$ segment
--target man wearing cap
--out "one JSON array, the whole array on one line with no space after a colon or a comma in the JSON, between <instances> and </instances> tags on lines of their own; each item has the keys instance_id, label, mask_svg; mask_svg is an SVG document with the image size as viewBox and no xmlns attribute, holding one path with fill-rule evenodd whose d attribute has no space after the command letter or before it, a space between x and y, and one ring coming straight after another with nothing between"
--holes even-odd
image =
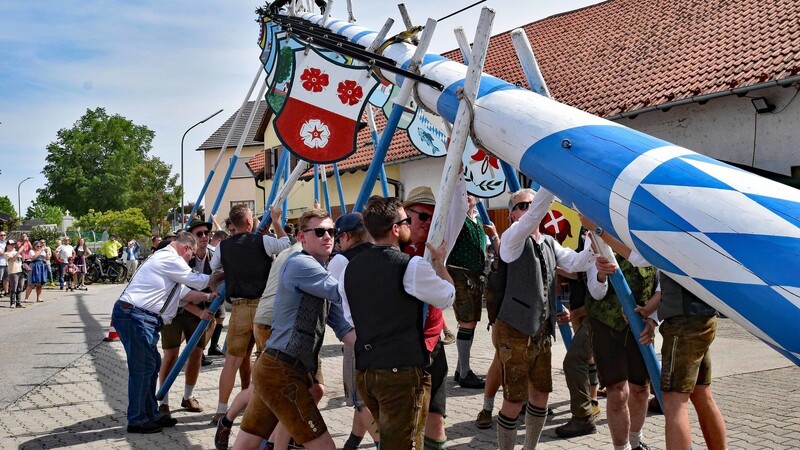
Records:
<instances>
[{"instance_id":1,"label":"man wearing cap","mask_svg":"<svg viewBox=\"0 0 800 450\"><path fill-rule=\"evenodd\" d=\"M198 304L188 303L181 303L172 322L163 326L161 343L164 354L158 382L162 384L178 359L181 342L190 339L202 320L208 320L214 317L207 309L211 302L205 301ZM201 370L203 353L207 339L206 333L204 333L191 353L184 369L185 383L181 406L190 412L202 412L203 408L195 398L193 392ZM211 255L207 248L211 224L196 218L190 223L187 231L195 237L197 244L197 249L188 263L193 272L208 275L212 273L210 266ZM158 411L171 418L169 404L169 392L162 400ZM207 294L213 292L207 287L200 291Z\"/></svg>"},{"instance_id":2,"label":"man wearing cap","mask_svg":"<svg viewBox=\"0 0 800 450\"><path fill-rule=\"evenodd\" d=\"M263 347L263 343L256 340L253 331L253 321L259 301L266 285L274 256L291 245L282 227L276 227L276 237L251 233L254 222L253 213L246 204L237 204L230 209L229 218L234 228L234 233L231 237L220 242L211 260L211 267L215 272L224 269L226 286L226 297L233 305L227 331L225 360L219 382L219 395L217 411L212 418L212 424L216 425L227 410L229 398L234 386L236 373L243 364L250 365L250 354L254 344L259 355ZM270 208L272 223L280 224L281 208ZM245 379L241 389L246 389L250 379Z\"/></svg>"},{"instance_id":3,"label":"man wearing cap","mask_svg":"<svg viewBox=\"0 0 800 450\"><path fill-rule=\"evenodd\" d=\"M183 233L163 249L157 252L143 264L114 305L112 319L126 353L129 376L128 385L127 432L132 433L155 433L166 427L174 426L177 421L161 414L158 409L155 393L161 359L157 346L162 325L171 322L177 312L178 298L193 302L207 300L213 295L190 290L184 286L202 289L214 284L222 278L222 273L210 275L193 273L187 263L196 251L197 244L194 235Z\"/></svg>"},{"instance_id":4,"label":"man wearing cap","mask_svg":"<svg viewBox=\"0 0 800 450\"><path fill-rule=\"evenodd\" d=\"M336 239L340 252L335 255L328 264L328 269L332 276L338 280L342 280L346 268L350 260L367 250L373 247L370 236L365 227L362 215L356 212L343 215L335 221ZM374 442L380 442L376 423L373 419L372 414L358 394L355 379L355 353L352 345L345 345L344 349L343 368L342 374L345 394L346 404L355 408L351 431L350 435L344 446L344 450L352 450L358 448L366 432L370 432ZM353 325L351 313L347 304L343 304L345 318L351 326Z\"/></svg>"}]
</instances>

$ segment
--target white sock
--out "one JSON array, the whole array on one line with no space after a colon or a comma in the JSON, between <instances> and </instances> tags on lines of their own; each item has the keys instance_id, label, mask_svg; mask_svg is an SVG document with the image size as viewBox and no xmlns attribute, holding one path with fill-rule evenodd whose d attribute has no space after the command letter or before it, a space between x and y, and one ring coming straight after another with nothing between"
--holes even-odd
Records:
<instances>
[{"instance_id":1,"label":"white sock","mask_svg":"<svg viewBox=\"0 0 800 450\"><path fill-rule=\"evenodd\" d=\"M636 432L631 431L630 433L629 431L629 442L632 448L635 448L640 446L641 440L643 436L641 429L640 431Z\"/></svg>"},{"instance_id":2,"label":"white sock","mask_svg":"<svg viewBox=\"0 0 800 450\"><path fill-rule=\"evenodd\" d=\"M185 400L191 398L195 387L196 386L192 385L185 384L184 393L183 399Z\"/></svg>"},{"instance_id":3,"label":"white sock","mask_svg":"<svg viewBox=\"0 0 800 450\"><path fill-rule=\"evenodd\" d=\"M219 403L217 409L217 413L226 413L228 409L228 407L227 403Z\"/></svg>"},{"instance_id":4,"label":"white sock","mask_svg":"<svg viewBox=\"0 0 800 450\"><path fill-rule=\"evenodd\" d=\"M614 445L614 450L632 450L631 444L630 443L626 443L623 445L617 446L619 445Z\"/></svg>"},{"instance_id":5,"label":"white sock","mask_svg":"<svg viewBox=\"0 0 800 450\"><path fill-rule=\"evenodd\" d=\"M162 405L169 405L169 394L167 391L164 396L161 402Z\"/></svg>"}]
</instances>

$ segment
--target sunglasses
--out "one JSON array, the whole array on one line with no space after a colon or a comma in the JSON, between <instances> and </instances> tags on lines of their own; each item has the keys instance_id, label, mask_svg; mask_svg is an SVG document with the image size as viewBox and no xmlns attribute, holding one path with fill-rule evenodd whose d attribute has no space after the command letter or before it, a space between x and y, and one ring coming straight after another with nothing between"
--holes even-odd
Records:
<instances>
[{"instance_id":1,"label":"sunglasses","mask_svg":"<svg viewBox=\"0 0 800 450\"><path fill-rule=\"evenodd\" d=\"M526 211L532 202L519 202L512 207L512 212L516 210L525 211Z\"/></svg>"},{"instance_id":2,"label":"sunglasses","mask_svg":"<svg viewBox=\"0 0 800 450\"><path fill-rule=\"evenodd\" d=\"M206 236L210 234L210 231L199 231L194 233L194 235L197 237L201 237Z\"/></svg>"},{"instance_id":3,"label":"sunglasses","mask_svg":"<svg viewBox=\"0 0 800 450\"><path fill-rule=\"evenodd\" d=\"M409 216L405 218L396 222L393 223L396 225L401 226L405 224L406 225L410 225L412 218Z\"/></svg>"},{"instance_id":4,"label":"sunglasses","mask_svg":"<svg viewBox=\"0 0 800 450\"><path fill-rule=\"evenodd\" d=\"M427 213L418 211L413 209L409 209L407 210L413 212L418 215L417 216L420 222L425 222L429 220L432 219L432 215Z\"/></svg>"},{"instance_id":5,"label":"sunglasses","mask_svg":"<svg viewBox=\"0 0 800 450\"><path fill-rule=\"evenodd\" d=\"M318 227L316 228L310 229L312 228L301 230L305 233L309 232L313 230L315 235L319 238L322 238L326 233L332 238L336 237L335 236L335 228L327 228Z\"/></svg>"}]
</instances>

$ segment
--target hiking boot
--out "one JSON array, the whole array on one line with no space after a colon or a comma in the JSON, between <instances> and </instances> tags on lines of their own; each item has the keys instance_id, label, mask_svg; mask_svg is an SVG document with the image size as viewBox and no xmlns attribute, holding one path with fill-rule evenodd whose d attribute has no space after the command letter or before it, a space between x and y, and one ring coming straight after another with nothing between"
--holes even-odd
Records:
<instances>
[{"instance_id":1,"label":"hiking boot","mask_svg":"<svg viewBox=\"0 0 800 450\"><path fill-rule=\"evenodd\" d=\"M216 428L214 440L215 448L218 450L227 450L228 448L231 428L227 427L223 425L222 420L219 420Z\"/></svg>"},{"instance_id":2,"label":"hiking boot","mask_svg":"<svg viewBox=\"0 0 800 450\"><path fill-rule=\"evenodd\" d=\"M187 399L183 399L181 403L181 407L186 408L187 411L192 412L202 412L203 408L195 398L193 397Z\"/></svg>"},{"instance_id":3,"label":"hiking boot","mask_svg":"<svg viewBox=\"0 0 800 450\"><path fill-rule=\"evenodd\" d=\"M591 414L592 418L596 420L600 415L602 411L598 401L596 400L591 400Z\"/></svg>"},{"instance_id":4,"label":"hiking boot","mask_svg":"<svg viewBox=\"0 0 800 450\"><path fill-rule=\"evenodd\" d=\"M211 422L212 425L216 426L221 418L226 414L225 412L221 413L217 412L219 413L215 413L212 417Z\"/></svg>"},{"instance_id":5,"label":"hiking boot","mask_svg":"<svg viewBox=\"0 0 800 450\"><path fill-rule=\"evenodd\" d=\"M171 414L170 409L168 404L163 404L159 406L158 410L160 414L164 417L171 418Z\"/></svg>"},{"instance_id":6,"label":"hiking boot","mask_svg":"<svg viewBox=\"0 0 800 450\"><path fill-rule=\"evenodd\" d=\"M485 380L477 376L470 370L464 377L460 377L458 382L460 387L470 389L484 389L485 385Z\"/></svg>"},{"instance_id":7,"label":"hiking boot","mask_svg":"<svg viewBox=\"0 0 800 450\"><path fill-rule=\"evenodd\" d=\"M591 417L587 418L577 418L573 417L569 422L555 428L556 435L562 438L569 438L587 435L597 433L597 430L594 421Z\"/></svg>"},{"instance_id":8,"label":"hiking boot","mask_svg":"<svg viewBox=\"0 0 800 450\"><path fill-rule=\"evenodd\" d=\"M492 417L492 412L484 409L479 412L475 423L478 429L487 429L491 428L493 422Z\"/></svg>"},{"instance_id":9,"label":"hiking boot","mask_svg":"<svg viewBox=\"0 0 800 450\"><path fill-rule=\"evenodd\" d=\"M454 343L456 339L456 338L452 331L448 329L443 330L444 337L441 342L445 345L449 345Z\"/></svg>"}]
</instances>

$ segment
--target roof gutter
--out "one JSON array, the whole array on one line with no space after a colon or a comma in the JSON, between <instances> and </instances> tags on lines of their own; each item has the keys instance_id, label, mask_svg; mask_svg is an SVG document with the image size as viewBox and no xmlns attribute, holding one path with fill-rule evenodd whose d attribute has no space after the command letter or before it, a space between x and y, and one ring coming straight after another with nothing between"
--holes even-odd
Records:
<instances>
[{"instance_id":1,"label":"roof gutter","mask_svg":"<svg viewBox=\"0 0 800 450\"><path fill-rule=\"evenodd\" d=\"M679 100L672 101L635 110L623 112L612 116L604 117L608 120L615 120L628 117L632 119L641 114L657 110L667 111L672 107L695 103L704 104L710 100L732 95L743 96L752 91L774 87L787 87L797 82L800 82L800 75L788 77L780 80L773 80L748 86L717 92L695 96Z\"/></svg>"}]
</instances>

